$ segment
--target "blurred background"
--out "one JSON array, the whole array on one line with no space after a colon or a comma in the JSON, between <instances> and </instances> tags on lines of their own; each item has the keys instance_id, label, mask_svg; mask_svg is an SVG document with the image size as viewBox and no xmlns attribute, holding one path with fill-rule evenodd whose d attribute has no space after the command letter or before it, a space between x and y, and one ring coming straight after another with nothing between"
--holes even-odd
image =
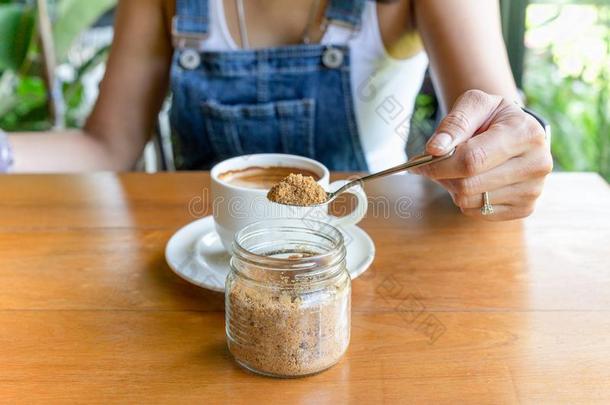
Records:
<instances>
[{"instance_id":1,"label":"blurred background","mask_svg":"<svg viewBox=\"0 0 610 405\"><path fill-rule=\"evenodd\" d=\"M501 0L503 31L515 79L522 90L527 104L547 118L553 126L552 148L557 170L570 171L596 171L610 182L610 0ZM102 78L112 36L113 11L117 0L0 0L0 128L9 131L39 130L82 126L97 96L98 82ZM412 119L410 144L421 144L432 131L438 118L438 106L431 86L424 86L417 100L417 107ZM161 139L169 139L169 129L161 113L158 130Z\"/></svg>"}]
</instances>

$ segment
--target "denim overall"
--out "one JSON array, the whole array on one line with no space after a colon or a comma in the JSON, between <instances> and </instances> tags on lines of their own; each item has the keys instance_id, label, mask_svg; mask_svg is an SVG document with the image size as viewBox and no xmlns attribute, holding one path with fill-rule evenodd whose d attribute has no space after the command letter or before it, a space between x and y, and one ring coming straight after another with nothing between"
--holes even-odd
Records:
<instances>
[{"instance_id":1,"label":"denim overall","mask_svg":"<svg viewBox=\"0 0 610 405\"><path fill-rule=\"evenodd\" d=\"M309 44L250 50L211 52L198 50L208 31L208 0L177 0L172 32L175 45L171 73L172 106L170 116L173 133L176 167L185 170L208 169L217 162L238 155L258 153L284 153L300 155L318 160L332 170L367 171L367 165L359 138L350 83L350 67L349 48L344 45ZM365 0L331 0L325 12L328 21L359 29Z\"/></svg>"}]
</instances>

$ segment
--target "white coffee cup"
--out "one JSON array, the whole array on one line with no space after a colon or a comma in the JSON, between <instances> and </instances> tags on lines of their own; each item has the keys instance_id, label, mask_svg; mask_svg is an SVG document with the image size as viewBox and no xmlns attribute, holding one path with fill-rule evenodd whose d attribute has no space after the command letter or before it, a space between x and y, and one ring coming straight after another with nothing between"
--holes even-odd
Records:
<instances>
[{"instance_id":1,"label":"white coffee cup","mask_svg":"<svg viewBox=\"0 0 610 405\"><path fill-rule=\"evenodd\" d=\"M266 197L268 190L264 189L249 188L231 183L222 179L221 174L231 171L240 170L252 167L288 167L304 169L314 173L319 177L318 183L327 191L333 191L345 184L347 180L338 180L329 185L329 170L322 164L314 160L300 156L283 154L254 154L232 158L219 163L211 169L211 194L213 206L213 215L216 229L225 248L230 251L235 233L251 223L267 219L288 218L299 218L320 221L339 227L358 223L365 215L367 208L367 198L363 189L358 186L352 188L348 191L356 196L357 204L354 210L345 216L338 217L328 214L328 206L308 207L299 207L287 206L271 202Z\"/></svg>"}]
</instances>

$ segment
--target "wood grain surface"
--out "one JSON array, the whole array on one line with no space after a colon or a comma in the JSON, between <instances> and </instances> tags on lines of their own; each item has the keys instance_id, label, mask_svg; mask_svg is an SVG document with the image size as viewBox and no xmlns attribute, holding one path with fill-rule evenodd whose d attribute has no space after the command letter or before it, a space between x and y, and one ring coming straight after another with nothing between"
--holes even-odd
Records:
<instances>
[{"instance_id":1,"label":"wood grain surface","mask_svg":"<svg viewBox=\"0 0 610 405\"><path fill-rule=\"evenodd\" d=\"M209 177L207 173L155 174L101 174L85 175L20 175L0 177L0 403L45 403L291 403L534 403L610 403L610 187L594 174L552 174L534 215L523 221L490 223L463 217L442 190L412 175L399 175L373 183L367 190L372 200L369 213L361 225L375 241L377 252L372 268L353 283L352 343L341 363L323 373L303 379L283 380L255 376L237 367L225 347L223 296L188 284L172 273L164 261L164 245L176 230L190 221L210 214Z\"/></svg>"}]
</instances>

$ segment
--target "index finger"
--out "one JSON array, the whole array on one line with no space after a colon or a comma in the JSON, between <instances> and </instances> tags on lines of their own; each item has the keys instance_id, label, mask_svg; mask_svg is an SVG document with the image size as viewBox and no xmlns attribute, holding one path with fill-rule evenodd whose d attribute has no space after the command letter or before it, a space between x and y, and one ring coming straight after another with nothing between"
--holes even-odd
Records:
<instances>
[{"instance_id":1,"label":"index finger","mask_svg":"<svg viewBox=\"0 0 610 405\"><path fill-rule=\"evenodd\" d=\"M426 146L426 152L435 155L441 155L446 153L457 145L464 142L473 136L484 127L491 117L502 101L502 97L490 95L480 90L469 90L460 96L456 101L449 112L441 122L435 133L428 142Z\"/></svg>"},{"instance_id":2,"label":"index finger","mask_svg":"<svg viewBox=\"0 0 610 405\"><path fill-rule=\"evenodd\" d=\"M495 127L491 127L489 130L476 136L457 146L455 154L449 159L430 164L414 170L415 173L422 174L433 179L451 179L469 177L485 172L504 163L512 157L521 154L524 148L523 143L515 136L506 136L504 129Z\"/></svg>"}]
</instances>

